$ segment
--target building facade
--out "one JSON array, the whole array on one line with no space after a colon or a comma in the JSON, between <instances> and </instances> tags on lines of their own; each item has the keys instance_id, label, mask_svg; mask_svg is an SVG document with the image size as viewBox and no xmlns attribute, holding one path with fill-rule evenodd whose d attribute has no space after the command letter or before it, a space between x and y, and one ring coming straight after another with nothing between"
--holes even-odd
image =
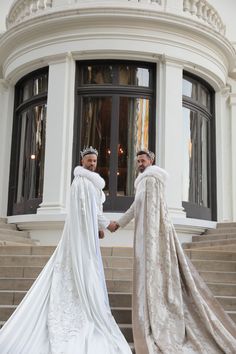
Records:
<instances>
[{"instance_id":1,"label":"building facade","mask_svg":"<svg viewBox=\"0 0 236 354\"><path fill-rule=\"evenodd\" d=\"M223 23L220 13L208 0L157 0L153 1L103 0L90 1L76 0L15 0L12 5L7 16L7 29L0 37L0 196L0 217L8 217L8 222L17 224L20 229L29 230L32 238L37 239L43 244L57 243L66 217L69 190L74 168L80 161L80 151L84 146L93 145L99 150L98 171L106 180L104 210L109 218L115 219L130 206L134 193L133 184L135 177L135 151L143 146L156 152L156 163L167 170L170 176L167 188L167 200L171 215L181 240L190 239L191 235L201 233L207 228L214 227L217 221L236 221L236 54L234 44L227 36L227 24ZM132 224L125 230L121 230L115 235L109 235L102 241L104 245L131 245L133 229Z\"/></svg>"}]
</instances>

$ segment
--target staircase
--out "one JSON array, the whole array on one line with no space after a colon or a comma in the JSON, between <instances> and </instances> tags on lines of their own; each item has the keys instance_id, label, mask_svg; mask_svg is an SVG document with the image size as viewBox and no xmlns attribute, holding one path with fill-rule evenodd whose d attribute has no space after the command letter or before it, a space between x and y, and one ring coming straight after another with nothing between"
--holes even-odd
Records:
<instances>
[{"instance_id":1,"label":"staircase","mask_svg":"<svg viewBox=\"0 0 236 354\"><path fill-rule=\"evenodd\" d=\"M183 244L184 251L190 258L202 277L206 282L213 293L236 324L236 223L230 223L228 224L218 224L217 229L207 231L204 235L194 236L192 242ZM25 295L27 291L50 257L56 247L49 246L40 246L16 243L18 244L4 245L0 246L0 327L8 319ZM131 305L133 253L131 248L108 248L102 248L103 261L107 285L112 312L123 333L134 352L131 318ZM1 220L1 222L7 230L6 223ZM13 228L12 231L20 232ZM27 236L23 236L27 241Z\"/></svg>"},{"instance_id":2,"label":"staircase","mask_svg":"<svg viewBox=\"0 0 236 354\"><path fill-rule=\"evenodd\" d=\"M28 232L18 230L15 224L8 224L6 218L0 218L0 246L7 245L31 245L36 244L36 242L30 239L29 234Z\"/></svg>"},{"instance_id":3,"label":"staircase","mask_svg":"<svg viewBox=\"0 0 236 354\"><path fill-rule=\"evenodd\" d=\"M24 296L54 251L55 247L47 246L4 246L0 247L0 327L8 319ZM114 317L126 339L134 352L131 318L131 303L132 281L132 273L133 251L131 248L102 248L102 253L106 279L111 309Z\"/></svg>"},{"instance_id":4,"label":"staircase","mask_svg":"<svg viewBox=\"0 0 236 354\"><path fill-rule=\"evenodd\" d=\"M184 251L189 257L201 276L207 284L216 298L222 305L225 310L236 324L236 223L218 223L216 229L206 231L203 235L197 236L193 236L192 242L183 244Z\"/></svg>"}]
</instances>

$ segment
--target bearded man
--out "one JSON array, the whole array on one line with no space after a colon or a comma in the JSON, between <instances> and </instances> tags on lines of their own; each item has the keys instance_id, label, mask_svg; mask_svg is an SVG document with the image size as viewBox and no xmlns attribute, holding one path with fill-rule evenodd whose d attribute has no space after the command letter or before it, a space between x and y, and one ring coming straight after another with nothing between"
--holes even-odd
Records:
<instances>
[{"instance_id":1,"label":"bearded man","mask_svg":"<svg viewBox=\"0 0 236 354\"><path fill-rule=\"evenodd\" d=\"M135 200L125 214L118 220L115 228L126 226L133 218L135 219L133 285L133 327L134 341L136 354L211 354L224 353L231 354L235 353L236 343L236 329L235 325L215 299L186 256L183 251L172 223L168 214L168 210L165 199L165 186L168 175L163 169L153 165L155 154L145 149L137 152L137 165L140 173L135 181Z\"/></svg>"}]
</instances>

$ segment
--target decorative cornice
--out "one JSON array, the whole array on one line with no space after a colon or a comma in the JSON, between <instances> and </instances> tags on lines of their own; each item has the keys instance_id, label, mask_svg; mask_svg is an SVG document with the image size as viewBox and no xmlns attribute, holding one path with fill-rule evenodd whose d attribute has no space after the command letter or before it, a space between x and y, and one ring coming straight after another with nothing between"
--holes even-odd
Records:
<instances>
[{"instance_id":1,"label":"decorative cornice","mask_svg":"<svg viewBox=\"0 0 236 354\"><path fill-rule=\"evenodd\" d=\"M231 106L235 106L236 104L236 93L230 93L229 98L229 105Z\"/></svg>"},{"instance_id":2,"label":"decorative cornice","mask_svg":"<svg viewBox=\"0 0 236 354\"><path fill-rule=\"evenodd\" d=\"M103 8L111 6L118 8L121 6L129 8L137 8L137 10L150 10L156 12L169 12L178 15L191 18L194 22L200 22L213 29L221 34L225 35L225 27L216 9L205 0L185 0L177 2L177 8L172 6L171 0L161 1L163 0L96 0L96 4L94 1L76 0L62 0L59 2L51 0L16 0L11 7L6 20L7 30L21 23L33 18L55 12L62 11L64 12L70 10L75 9L79 10L85 7L92 7Z\"/></svg>"}]
</instances>

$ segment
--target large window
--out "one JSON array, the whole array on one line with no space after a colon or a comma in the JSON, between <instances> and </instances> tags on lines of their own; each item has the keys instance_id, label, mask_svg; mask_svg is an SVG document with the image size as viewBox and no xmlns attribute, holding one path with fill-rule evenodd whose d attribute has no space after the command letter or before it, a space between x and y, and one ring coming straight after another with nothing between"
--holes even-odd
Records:
<instances>
[{"instance_id":1,"label":"large window","mask_svg":"<svg viewBox=\"0 0 236 354\"><path fill-rule=\"evenodd\" d=\"M207 84L200 80L185 73L183 80L183 125L184 129L183 136L183 146L184 168L182 173L183 183L182 195L183 205L187 213L187 216L202 219L216 220L216 200L215 147L215 130L213 110L214 104L213 100L214 98L213 90Z\"/></svg>"},{"instance_id":2,"label":"large window","mask_svg":"<svg viewBox=\"0 0 236 354\"><path fill-rule=\"evenodd\" d=\"M99 152L98 163L98 171L106 182L105 192L107 197L105 210L121 211L127 208L132 201L134 193L135 165L135 155L137 150L144 147L154 149L154 114L155 98L154 91L155 65L135 62L97 61L95 62L79 62L77 67L76 88L76 105L74 134L74 166L80 163L80 157L79 152L83 147L91 145L97 148Z\"/></svg>"},{"instance_id":3,"label":"large window","mask_svg":"<svg viewBox=\"0 0 236 354\"><path fill-rule=\"evenodd\" d=\"M47 91L48 83L48 69L44 69L32 73L18 82L15 91L15 108L13 128L11 161L8 215L35 213L38 206L42 202L44 167L45 141Z\"/></svg>"}]
</instances>

